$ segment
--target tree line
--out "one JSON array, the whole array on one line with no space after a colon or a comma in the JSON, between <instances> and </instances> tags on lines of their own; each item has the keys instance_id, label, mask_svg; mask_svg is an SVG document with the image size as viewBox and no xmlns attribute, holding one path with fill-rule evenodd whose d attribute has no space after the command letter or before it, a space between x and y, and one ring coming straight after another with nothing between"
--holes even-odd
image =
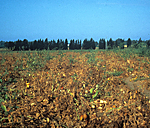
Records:
<instances>
[{"instance_id":1,"label":"tree line","mask_svg":"<svg viewBox=\"0 0 150 128\"><path fill-rule=\"evenodd\" d=\"M108 41L105 41L105 39L100 39L99 42L99 49L106 49L107 46L107 49L111 49L118 48L123 49L127 47L139 48L142 47L149 47L150 45L150 40L142 41L141 38L138 40L131 40L129 37L127 41L123 40L125 39L120 39L118 38L117 40L113 41L111 37Z\"/></svg>"},{"instance_id":2,"label":"tree line","mask_svg":"<svg viewBox=\"0 0 150 128\"><path fill-rule=\"evenodd\" d=\"M69 50L80 49L95 49L96 47L100 49L112 49L117 48L124 49L126 47L131 47L131 46L135 48L142 47L149 47L150 45L150 40L142 41L141 38L138 40L131 40L129 37L127 41L118 38L117 40L113 41L111 37L107 42L105 39L100 39L99 42L95 41L91 38L90 40L84 39L83 44L80 39L76 40L73 39L69 41L71 42L69 44L67 39L64 40L60 39L59 38L56 42L55 40L48 41L48 38L44 39L46 40L38 39L40 40L29 41L26 39L22 40L24 41L18 39L18 40L13 42L13 41L6 42L1 41L0 43L2 43L3 42L4 46L14 51L19 51L24 50L22 51L31 50L64 50L71 49Z\"/></svg>"}]
</instances>

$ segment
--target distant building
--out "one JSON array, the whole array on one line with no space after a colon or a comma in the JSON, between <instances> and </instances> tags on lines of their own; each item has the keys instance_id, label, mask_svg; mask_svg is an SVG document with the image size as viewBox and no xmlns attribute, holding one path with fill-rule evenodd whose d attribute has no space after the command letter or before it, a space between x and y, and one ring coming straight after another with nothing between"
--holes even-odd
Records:
<instances>
[{"instance_id":1,"label":"distant building","mask_svg":"<svg viewBox=\"0 0 150 128\"><path fill-rule=\"evenodd\" d=\"M124 48L127 48L127 42L124 43Z\"/></svg>"},{"instance_id":2,"label":"distant building","mask_svg":"<svg viewBox=\"0 0 150 128\"><path fill-rule=\"evenodd\" d=\"M69 42L67 48L68 46L68 51L69 49Z\"/></svg>"}]
</instances>

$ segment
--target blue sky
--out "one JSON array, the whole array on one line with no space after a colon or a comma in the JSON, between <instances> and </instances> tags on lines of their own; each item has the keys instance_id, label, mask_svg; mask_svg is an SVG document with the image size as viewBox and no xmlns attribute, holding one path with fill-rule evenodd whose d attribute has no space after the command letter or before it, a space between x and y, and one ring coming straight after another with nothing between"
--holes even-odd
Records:
<instances>
[{"instance_id":1,"label":"blue sky","mask_svg":"<svg viewBox=\"0 0 150 128\"><path fill-rule=\"evenodd\" d=\"M150 0L0 0L0 40L7 41L16 41L19 39L23 40L24 39L31 41L48 38L48 40L66 39L70 40L71 39L81 39L82 41L86 38L88 39L92 38L98 42L101 37L107 39L111 38L114 40L121 38L126 40L129 38L137 40L141 37L142 40L146 40L150 39Z\"/></svg>"}]
</instances>

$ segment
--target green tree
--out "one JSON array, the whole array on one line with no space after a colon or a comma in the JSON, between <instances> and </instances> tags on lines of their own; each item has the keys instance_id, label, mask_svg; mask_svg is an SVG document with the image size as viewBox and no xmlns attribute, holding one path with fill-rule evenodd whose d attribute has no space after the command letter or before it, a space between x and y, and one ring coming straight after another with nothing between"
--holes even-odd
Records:
<instances>
[{"instance_id":1,"label":"green tree","mask_svg":"<svg viewBox=\"0 0 150 128\"><path fill-rule=\"evenodd\" d=\"M86 38L83 42L82 50L83 49L88 49L89 47L89 43Z\"/></svg>"},{"instance_id":2,"label":"green tree","mask_svg":"<svg viewBox=\"0 0 150 128\"><path fill-rule=\"evenodd\" d=\"M43 50L44 48L44 42L41 38L39 41L38 39L39 50Z\"/></svg>"},{"instance_id":3,"label":"green tree","mask_svg":"<svg viewBox=\"0 0 150 128\"><path fill-rule=\"evenodd\" d=\"M75 46L74 42L74 38L73 40L70 40L69 48L70 50L74 50L74 44Z\"/></svg>"},{"instance_id":4,"label":"green tree","mask_svg":"<svg viewBox=\"0 0 150 128\"><path fill-rule=\"evenodd\" d=\"M64 48L64 42L61 38L58 45L59 45L58 49L59 47L59 50L63 50Z\"/></svg>"},{"instance_id":5,"label":"green tree","mask_svg":"<svg viewBox=\"0 0 150 128\"><path fill-rule=\"evenodd\" d=\"M56 50L60 49L59 48L59 42L60 44L59 38L55 44L53 49Z\"/></svg>"},{"instance_id":6,"label":"green tree","mask_svg":"<svg viewBox=\"0 0 150 128\"><path fill-rule=\"evenodd\" d=\"M29 42L30 51L31 50L35 50L34 47L34 42Z\"/></svg>"},{"instance_id":7,"label":"green tree","mask_svg":"<svg viewBox=\"0 0 150 128\"><path fill-rule=\"evenodd\" d=\"M128 38L127 43L127 47L131 46L131 40L132 39Z\"/></svg>"},{"instance_id":8,"label":"green tree","mask_svg":"<svg viewBox=\"0 0 150 128\"><path fill-rule=\"evenodd\" d=\"M150 47L150 40L147 41L147 46Z\"/></svg>"},{"instance_id":9,"label":"green tree","mask_svg":"<svg viewBox=\"0 0 150 128\"><path fill-rule=\"evenodd\" d=\"M28 41L27 39L24 39L22 43L23 48L24 46L23 50L29 50L29 46Z\"/></svg>"},{"instance_id":10,"label":"green tree","mask_svg":"<svg viewBox=\"0 0 150 128\"><path fill-rule=\"evenodd\" d=\"M48 50L48 38L46 38L45 41L44 45L44 49Z\"/></svg>"},{"instance_id":11,"label":"green tree","mask_svg":"<svg viewBox=\"0 0 150 128\"><path fill-rule=\"evenodd\" d=\"M90 40L90 48L95 49L96 45L96 43L93 39L92 37Z\"/></svg>"},{"instance_id":12,"label":"green tree","mask_svg":"<svg viewBox=\"0 0 150 128\"><path fill-rule=\"evenodd\" d=\"M147 43L143 41L143 42L138 43L137 48L146 48L147 47Z\"/></svg>"},{"instance_id":13,"label":"green tree","mask_svg":"<svg viewBox=\"0 0 150 128\"><path fill-rule=\"evenodd\" d=\"M110 38L110 39L107 43L108 49L112 49L114 44L112 38Z\"/></svg>"},{"instance_id":14,"label":"green tree","mask_svg":"<svg viewBox=\"0 0 150 128\"><path fill-rule=\"evenodd\" d=\"M76 49L81 49L81 39L79 42L79 38L77 41L76 39L76 47L75 45Z\"/></svg>"},{"instance_id":15,"label":"green tree","mask_svg":"<svg viewBox=\"0 0 150 128\"><path fill-rule=\"evenodd\" d=\"M18 39L15 43L15 49L13 50L17 51L22 50L22 41Z\"/></svg>"},{"instance_id":16,"label":"green tree","mask_svg":"<svg viewBox=\"0 0 150 128\"><path fill-rule=\"evenodd\" d=\"M138 42L138 44L142 42L141 37Z\"/></svg>"},{"instance_id":17,"label":"green tree","mask_svg":"<svg viewBox=\"0 0 150 128\"><path fill-rule=\"evenodd\" d=\"M52 42L52 49L57 50L58 50L58 44L54 39ZM57 41L58 41L58 40L57 39Z\"/></svg>"},{"instance_id":18,"label":"green tree","mask_svg":"<svg viewBox=\"0 0 150 128\"><path fill-rule=\"evenodd\" d=\"M48 44L49 50L52 50L54 47L54 41L56 43L54 39L53 41L51 40Z\"/></svg>"},{"instance_id":19,"label":"green tree","mask_svg":"<svg viewBox=\"0 0 150 128\"><path fill-rule=\"evenodd\" d=\"M0 48L2 48L6 47L6 42L2 41L0 41Z\"/></svg>"},{"instance_id":20,"label":"green tree","mask_svg":"<svg viewBox=\"0 0 150 128\"><path fill-rule=\"evenodd\" d=\"M15 45L14 46L14 42L10 41L9 42L5 42L5 47L6 47L11 50L12 50Z\"/></svg>"},{"instance_id":21,"label":"green tree","mask_svg":"<svg viewBox=\"0 0 150 128\"><path fill-rule=\"evenodd\" d=\"M67 50L68 48L68 41L69 40L65 39L64 49Z\"/></svg>"},{"instance_id":22,"label":"green tree","mask_svg":"<svg viewBox=\"0 0 150 128\"><path fill-rule=\"evenodd\" d=\"M119 48L118 47L119 45L119 47L123 44L120 44L124 42L125 41L119 38L115 41L115 47Z\"/></svg>"},{"instance_id":23,"label":"green tree","mask_svg":"<svg viewBox=\"0 0 150 128\"><path fill-rule=\"evenodd\" d=\"M81 39L79 42L79 49L81 49Z\"/></svg>"},{"instance_id":24,"label":"green tree","mask_svg":"<svg viewBox=\"0 0 150 128\"><path fill-rule=\"evenodd\" d=\"M119 45L120 50L121 49L124 49L124 46L125 42L121 42Z\"/></svg>"},{"instance_id":25,"label":"green tree","mask_svg":"<svg viewBox=\"0 0 150 128\"><path fill-rule=\"evenodd\" d=\"M105 39L100 39L99 42L99 49L105 49Z\"/></svg>"},{"instance_id":26,"label":"green tree","mask_svg":"<svg viewBox=\"0 0 150 128\"><path fill-rule=\"evenodd\" d=\"M83 42L83 47L81 48L86 49L95 49L96 45L96 43L92 38L88 41L86 38Z\"/></svg>"},{"instance_id":27,"label":"green tree","mask_svg":"<svg viewBox=\"0 0 150 128\"><path fill-rule=\"evenodd\" d=\"M137 40L133 40L132 42L132 46L133 48L137 48L138 42Z\"/></svg>"},{"instance_id":28,"label":"green tree","mask_svg":"<svg viewBox=\"0 0 150 128\"><path fill-rule=\"evenodd\" d=\"M74 49L78 49L78 41L76 40L74 44Z\"/></svg>"}]
</instances>

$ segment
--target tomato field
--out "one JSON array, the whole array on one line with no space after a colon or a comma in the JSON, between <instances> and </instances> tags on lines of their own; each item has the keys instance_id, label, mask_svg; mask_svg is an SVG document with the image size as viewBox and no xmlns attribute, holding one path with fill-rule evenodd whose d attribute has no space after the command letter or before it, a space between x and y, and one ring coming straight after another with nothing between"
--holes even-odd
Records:
<instances>
[{"instance_id":1,"label":"tomato field","mask_svg":"<svg viewBox=\"0 0 150 128\"><path fill-rule=\"evenodd\" d=\"M0 110L0 127L20 127L24 126L33 127L63 127L67 128L74 127L90 127L88 128L97 127L146 127L150 126L150 58L146 56L140 56L132 51L132 49L114 50L69 50L45 51L47 50L39 51L28 51L0 52L0 90L1 88L0 97L0 101L1 105Z\"/></svg>"}]
</instances>

